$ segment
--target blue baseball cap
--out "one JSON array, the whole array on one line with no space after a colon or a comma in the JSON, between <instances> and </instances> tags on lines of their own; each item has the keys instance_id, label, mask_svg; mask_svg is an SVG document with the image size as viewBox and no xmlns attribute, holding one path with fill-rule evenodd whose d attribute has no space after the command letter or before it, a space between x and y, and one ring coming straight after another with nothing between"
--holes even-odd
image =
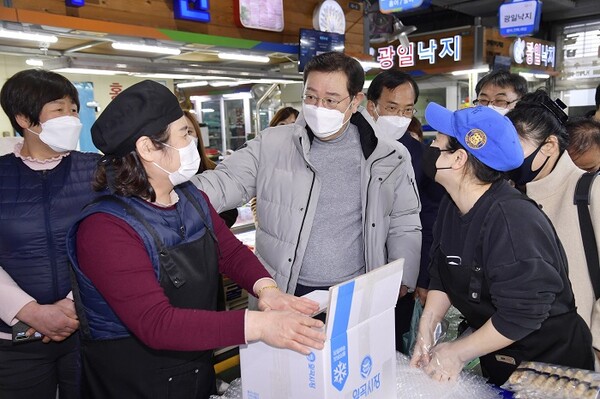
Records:
<instances>
[{"instance_id":1,"label":"blue baseball cap","mask_svg":"<svg viewBox=\"0 0 600 399\"><path fill-rule=\"evenodd\" d=\"M463 109L453 112L431 101L425 111L425 117L430 126L441 133L456 138L465 149L485 165L497 171L506 172L517 168L523 163L524 155L515 127L509 119L488 107L480 106Z\"/></svg>"}]
</instances>

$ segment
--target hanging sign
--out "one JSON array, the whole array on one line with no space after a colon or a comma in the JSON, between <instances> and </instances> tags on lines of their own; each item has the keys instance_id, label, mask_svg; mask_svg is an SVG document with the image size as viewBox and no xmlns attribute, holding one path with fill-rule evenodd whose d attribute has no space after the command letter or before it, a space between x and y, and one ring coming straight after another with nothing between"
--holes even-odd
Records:
<instances>
[{"instance_id":1,"label":"hanging sign","mask_svg":"<svg viewBox=\"0 0 600 399\"><path fill-rule=\"evenodd\" d=\"M418 9L424 9L430 7L431 0L379 0L380 12L385 14L397 12L408 11Z\"/></svg>"},{"instance_id":2,"label":"hanging sign","mask_svg":"<svg viewBox=\"0 0 600 399\"><path fill-rule=\"evenodd\" d=\"M208 0L174 0L173 6L174 14L175 19L180 19L206 23L210 21L209 4Z\"/></svg>"},{"instance_id":3,"label":"hanging sign","mask_svg":"<svg viewBox=\"0 0 600 399\"><path fill-rule=\"evenodd\" d=\"M542 7L542 2L539 0L509 0L510 2L502 4L499 9L499 24L501 36L524 36L531 35L538 32L541 17Z\"/></svg>"},{"instance_id":4,"label":"hanging sign","mask_svg":"<svg viewBox=\"0 0 600 399\"><path fill-rule=\"evenodd\" d=\"M411 42L408 48L401 45L396 47L391 45L386 47L379 48L377 60L380 64L380 68L383 70L391 69L394 65L394 56L398 55L398 65L400 68L407 67L414 67L416 59L428 61L430 65L435 64L438 57L443 58L447 57L457 61L461 61L461 35L457 35L450 37L440 38L438 43L438 39L432 38L427 41L419 41L416 46L416 55L415 52L415 43Z\"/></svg>"},{"instance_id":5,"label":"hanging sign","mask_svg":"<svg viewBox=\"0 0 600 399\"><path fill-rule=\"evenodd\" d=\"M555 46L552 44L546 44L528 40L528 38L517 38L512 45L512 57L515 63L531 66L555 67Z\"/></svg>"},{"instance_id":6,"label":"hanging sign","mask_svg":"<svg viewBox=\"0 0 600 399\"><path fill-rule=\"evenodd\" d=\"M238 6L234 6L235 15L237 24L245 28L281 32L284 28L284 19L283 0L236 0Z\"/></svg>"}]
</instances>

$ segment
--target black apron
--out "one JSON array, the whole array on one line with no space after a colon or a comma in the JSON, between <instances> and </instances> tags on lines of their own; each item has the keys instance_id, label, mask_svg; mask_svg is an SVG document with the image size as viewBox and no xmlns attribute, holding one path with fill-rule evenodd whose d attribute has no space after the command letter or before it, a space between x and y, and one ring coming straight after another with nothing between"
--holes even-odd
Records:
<instances>
[{"instance_id":1,"label":"black apron","mask_svg":"<svg viewBox=\"0 0 600 399\"><path fill-rule=\"evenodd\" d=\"M181 351L153 350L133 336L127 338L98 341L84 339L82 343L83 383L83 398L106 398L207 399L211 395L216 393L212 351L185 352ZM144 224L153 237L160 252L160 284L173 307L209 310L216 310L219 278L218 265L218 248L215 235L206 223L207 218L196 199L183 188L184 193L198 211L205 225L207 233L197 240L168 248L163 245L156 232L135 209L117 199L135 217Z\"/></svg>"},{"instance_id":2,"label":"black apron","mask_svg":"<svg viewBox=\"0 0 600 399\"><path fill-rule=\"evenodd\" d=\"M535 361L593 370L594 364L594 357L591 347L591 335L584 321L576 312L574 305L568 313L548 317L542 324L540 329L507 347L480 357L482 370L491 383L501 386L522 361ZM435 255L438 261L439 277L451 302L463 315L471 327L479 330L495 312L483 265L478 265L475 256L472 265L460 264L452 256L449 260L438 246Z\"/></svg>"}]
</instances>

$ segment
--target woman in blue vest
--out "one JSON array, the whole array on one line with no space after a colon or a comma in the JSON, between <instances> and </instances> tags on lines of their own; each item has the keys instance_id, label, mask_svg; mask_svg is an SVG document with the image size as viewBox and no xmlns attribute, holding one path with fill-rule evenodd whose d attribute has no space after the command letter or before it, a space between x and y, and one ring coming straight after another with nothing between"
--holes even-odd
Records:
<instances>
[{"instance_id":1,"label":"woman in blue vest","mask_svg":"<svg viewBox=\"0 0 600 399\"><path fill-rule=\"evenodd\" d=\"M324 334L312 328L322 327L323 323L302 314L311 314L319 308L315 302L284 294L251 251L235 238L203 194L187 181L197 172L200 161L198 150L188 133L187 123L176 98L164 85L150 81L143 81L123 91L106 108L92 128L93 143L106 154L96 176L95 186L99 191L109 187L112 194L100 197L85 210L69 233L68 244L78 286L74 291L82 328L83 393L86 398L207 398L216 391L211 349L261 340L273 346L292 349L308 355L312 348L323 348ZM266 311L216 311L219 272L225 274L259 298L259 308Z\"/></svg>"},{"instance_id":2,"label":"woman in blue vest","mask_svg":"<svg viewBox=\"0 0 600 399\"><path fill-rule=\"evenodd\" d=\"M71 288L69 266L65 242L67 230L85 205L93 199L92 181L99 155L74 151L77 146L82 125L78 119L79 103L77 89L63 76L44 70L24 70L7 79L0 93L1 104L15 131L25 139L16 145L13 152L0 158L0 398L56 398L57 387L61 398L78 398L80 369L78 335L74 333L79 326L70 292ZM19 343L12 343L12 330L18 335Z\"/></svg>"}]
</instances>

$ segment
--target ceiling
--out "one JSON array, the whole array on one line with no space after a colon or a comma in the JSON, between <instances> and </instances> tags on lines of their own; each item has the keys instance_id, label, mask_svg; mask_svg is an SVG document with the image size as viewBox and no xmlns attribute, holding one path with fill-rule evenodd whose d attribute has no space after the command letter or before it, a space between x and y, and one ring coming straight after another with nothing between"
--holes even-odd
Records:
<instances>
[{"instance_id":1,"label":"ceiling","mask_svg":"<svg viewBox=\"0 0 600 399\"><path fill-rule=\"evenodd\" d=\"M124 74L146 75L156 73L168 73L181 80L232 81L238 79L261 83L269 81L300 81L301 77L297 70L297 55L296 51L266 53L270 61L265 64L250 63L238 60L220 60L216 54L230 49L205 44L148 40L141 40L148 44L180 48L181 55L163 55L120 50L116 50L110 45L117 41L142 41L138 38L119 37L101 32L82 31L38 25L30 25L4 21L0 21L3 29L52 33L60 39L55 43L44 43L0 38L0 53L12 55L25 55L42 60L46 69L67 68L87 68L99 70L119 71ZM477 16L484 26L497 26L497 11L503 0L432 0L428 9L385 16L379 13L377 0L356 1L362 4L369 19L380 23L371 23L371 31L390 29L394 17L401 19L404 25L416 25L418 34L449 28L474 24ZM541 39L550 34L552 26L563 21L600 16L600 0L543 0L543 6ZM298 46L287 46L296 50ZM252 50L244 50L249 54Z\"/></svg>"},{"instance_id":2,"label":"ceiling","mask_svg":"<svg viewBox=\"0 0 600 399\"><path fill-rule=\"evenodd\" d=\"M476 16L481 18L481 24L490 27L498 27L498 10L505 0L431 0L431 7L426 9L393 14L405 24L417 26L419 34L433 31L474 24ZM543 0L542 5L541 38L548 39L553 25L557 23L584 18L600 17L600 0ZM370 12L378 13L378 0L364 0L368 6Z\"/></svg>"}]
</instances>

